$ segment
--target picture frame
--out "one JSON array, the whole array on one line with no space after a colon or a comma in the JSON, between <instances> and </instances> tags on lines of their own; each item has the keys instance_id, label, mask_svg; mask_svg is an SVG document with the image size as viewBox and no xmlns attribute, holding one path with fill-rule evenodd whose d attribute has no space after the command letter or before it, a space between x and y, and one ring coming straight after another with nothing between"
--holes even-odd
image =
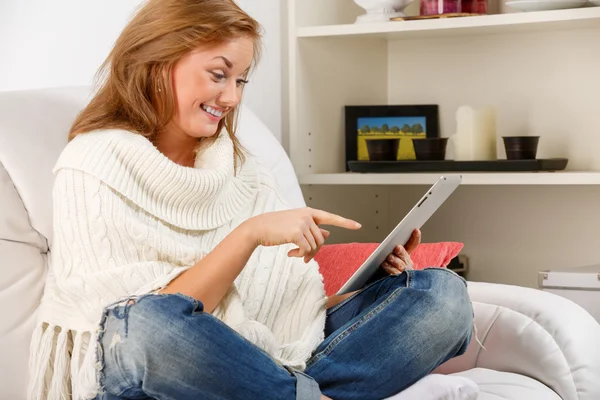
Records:
<instances>
[{"instance_id":1,"label":"picture frame","mask_svg":"<svg viewBox=\"0 0 600 400\"><path fill-rule=\"evenodd\" d=\"M366 139L401 138L397 154L397 160L416 160L412 139L419 138L440 138L439 115L439 106L434 104L424 104L422 105L345 105L346 171L349 171L348 161L369 161Z\"/></svg>"}]
</instances>

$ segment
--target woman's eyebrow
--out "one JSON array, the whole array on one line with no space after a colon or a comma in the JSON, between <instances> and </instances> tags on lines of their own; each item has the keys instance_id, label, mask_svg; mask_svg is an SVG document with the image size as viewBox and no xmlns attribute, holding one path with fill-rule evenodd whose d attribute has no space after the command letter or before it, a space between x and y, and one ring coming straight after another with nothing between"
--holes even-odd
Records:
<instances>
[{"instance_id":1,"label":"woman's eyebrow","mask_svg":"<svg viewBox=\"0 0 600 400\"><path fill-rule=\"evenodd\" d=\"M233 63L226 58L227 57L222 56L218 56L214 58L213 57L213 61L215 59L219 59L219 58L223 60L228 68L230 69L233 68Z\"/></svg>"}]
</instances>

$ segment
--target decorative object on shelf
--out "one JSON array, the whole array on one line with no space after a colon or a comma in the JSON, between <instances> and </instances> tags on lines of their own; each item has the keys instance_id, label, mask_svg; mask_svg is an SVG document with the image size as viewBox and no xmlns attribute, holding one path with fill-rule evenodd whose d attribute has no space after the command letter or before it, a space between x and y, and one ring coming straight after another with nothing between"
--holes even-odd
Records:
<instances>
[{"instance_id":1,"label":"decorative object on shelf","mask_svg":"<svg viewBox=\"0 0 600 400\"><path fill-rule=\"evenodd\" d=\"M392 18L391 21L410 21L415 20L434 19L438 19L453 18L471 16L478 16L483 14L471 13L449 13L447 14L435 14L429 15L409 16Z\"/></svg>"},{"instance_id":2,"label":"decorative object on shelf","mask_svg":"<svg viewBox=\"0 0 600 400\"><path fill-rule=\"evenodd\" d=\"M488 0L462 0L462 13L469 13L477 15L484 15L488 14Z\"/></svg>"},{"instance_id":3,"label":"decorative object on shelf","mask_svg":"<svg viewBox=\"0 0 600 400\"><path fill-rule=\"evenodd\" d=\"M513 1L509 1L505 3L507 6L516 10L527 12L552 10L567 9L578 8L582 7L588 3L588 0L517 0Z\"/></svg>"},{"instance_id":4,"label":"decorative object on shelf","mask_svg":"<svg viewBox=\"0 0 600 400\"><path fill-rule=\"evenodd\" d=\"M484 15L488 13L488 0L421 0L420 5L420 18L424 18L428 17L439 18L446 16L455 17L465 16Z\"/></svg>"},{"instance_id":5,"label":"decorative object on shelf","mask_svg":"<svg viewBox=\"0 0 600 400\"><path fill-rule=\"evenodd\" d=\"M411 142L413 142L416 158L416 160L426 161L429 160L444 160L445 158L447 143L449 138L421 138L419 139L415 139Z\"/></svg>"},{"instance_id":6,"label":"decorative object on shelf","mask_svg":"<svg viewBox=\"0 0 600 400\"><path fill-rule=\"evenodd\" d=\"M420 15L425 16L431 15L452 14L459 14L463 12L462 5L462 0L420 0Z\"/></svg>"},{"instance_id":7,"label":"decorative object on shelf","mask_svg":"<svg viewBox=\"0 0 600 400\"><path fill-rule=\"evenodd\" d=\"M376 138L365 138L368 155L369 160L378 161L393 161L397 160L398 151L401 138L386 138L382 139Z\"/></svg>"},{"instance_id":8,"label":"decorative object on shelf","mask_svg":"<svg viewBox=\"0 0 600 400\"><path fill-rule=\"evenodd\" d=\"M348 163L350 171L360 173L404 173L427 172L542 172L560 171L565 169L568 163L568 159L564 158L554 158L552 159L516 160L463 161L446 160L440 161L351 161Z\"/></svg>"},{"instance_id":9,"label":"decorative object on shelf","mask_svg":"<svg viewBox=\"0 0 600 400\"><path fill-rule=\"evenodd\" d=\"M437 105L368 105L366 106L345 106L345 115L346 162L353 160L369 161L369 151L367 147L367 141L378 139L400 139L395 160L416 160L412 139L419 138L439 138L439 118ZM392 146L392 152L396 142L387 141L381 145Z\"/></svg>"},{"instance_id":10,"label":"decorative object on shelf","mask_svg":"<svg viewBox=\"0 0 600 400\"><path fill-rule=\"evenodd\" d=\"M535 159L540 137L538 136L504 136L503 138L506 154L508 160L522 160Z\"/></svg>"},{"instance_id":11,"label":"decorative object on shelf","mask_svg":"<svg viewBox=\"0 0 600 400\"><path fill-rule=\"evenodd\" d=\"M355 23L363 23L386 22L393 18L407 15L402 11L414 0L354 0L354 2L362 8L366 10L366 13L357 17Z\"/></svg>"},{"instance_id":12,"label":"decorative object on shelf","mask_svg":"<svg viewBox=\"0 0 600 400\"><path fill-rule=\"evenodd\" d=\"M457 126L455 134L449 137L454 149L454 160L460 161L479 160L493 160L497 159L496 134L496 122L495 113L492 107L486 107L479 109L475 109L469 106L462 106L457 109L456 118Z\"/></svg>"}]
</instances>

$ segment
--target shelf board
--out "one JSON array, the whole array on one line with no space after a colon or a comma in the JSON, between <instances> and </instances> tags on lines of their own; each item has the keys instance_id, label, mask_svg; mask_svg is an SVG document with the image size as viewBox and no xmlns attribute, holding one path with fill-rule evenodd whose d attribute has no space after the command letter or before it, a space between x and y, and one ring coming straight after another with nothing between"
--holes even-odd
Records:
<instances>
[{"instance_id":1,"label":"shelf board","mask_svg":"<svg viewBox=\"0 0 600 400\"><path fill-rule=\"evenodd\" d=\"M302 27L297 29L297 38L303 38L359 36L400 39L454 36L511 32L536 31L595 28L600 27L600 7L585 7L583 8L573 9L501 14L439 19L382 22L378 23L334 25Z\"/></svg>"},{"instance_id":2,"label":"shelf board","mask_svg":"<svg viewBox=\"0 0 600 400\"><path fill-rule=\"evenodd\" d=\"M526 172L504 173L462 173L463 178L462 185L600 185L600 172ZM348 172L350 173L316 174L308 174L298 176L300 185L431 185L442 175L452 175L457 173L419 173L365 174Z\"/></svg>"}]
</instances>

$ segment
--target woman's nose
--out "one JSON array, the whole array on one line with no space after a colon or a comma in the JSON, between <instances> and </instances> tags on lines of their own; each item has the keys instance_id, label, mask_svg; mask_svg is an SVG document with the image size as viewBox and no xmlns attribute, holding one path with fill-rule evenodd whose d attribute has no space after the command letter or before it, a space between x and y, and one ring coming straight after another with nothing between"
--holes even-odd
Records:
<instances>
[{"instance_id":1,"label":"woman's nose","mask_svg":"<svg viewBox=\"0 0 600 400\"><path fill-rule=\"evenodd\" d=\"M221 93L219 97L219 101L221 105L229 107L233 107L237 105L240 99L240 93L239 89L235 80L227 83L226 87L224 89Z\"/></svg>"}]
</instances>

